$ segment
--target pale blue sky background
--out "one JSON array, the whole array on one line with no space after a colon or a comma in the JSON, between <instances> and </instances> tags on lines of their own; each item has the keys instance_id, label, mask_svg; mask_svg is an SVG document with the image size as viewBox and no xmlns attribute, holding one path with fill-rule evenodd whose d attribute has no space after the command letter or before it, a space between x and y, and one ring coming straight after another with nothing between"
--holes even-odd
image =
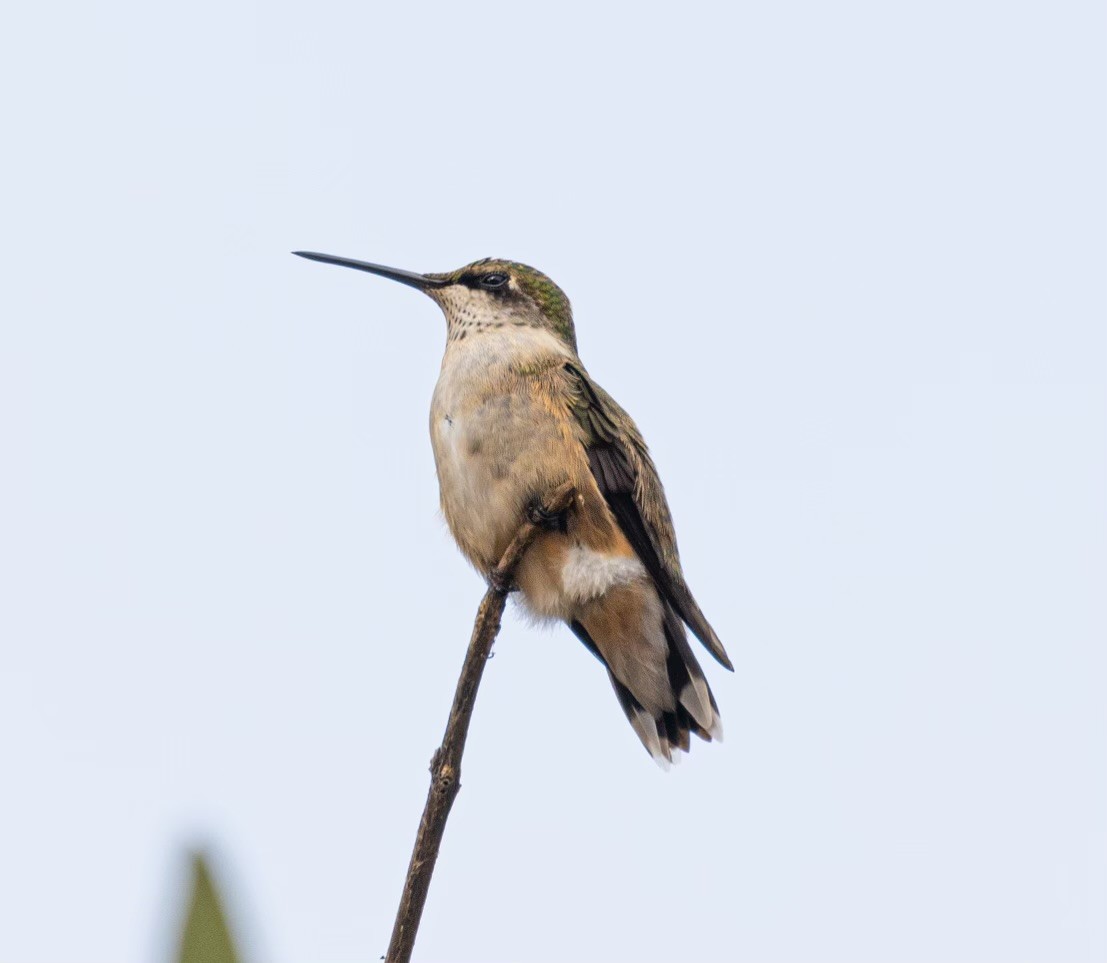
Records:
<instances>
[{"instance_id":1,"label":"pale blue sky background","mask_svg":"<svg viewBox=\"0 0 1107 963\"><path fill-rule=\"evenodd\" d=\"M444 329L435 306L404 287L291 258L302 247L433 271L494 254L540 265L573 297L584 362L640 422L667 485L690 581L733 656L738 672L711 671L729 736L664 776L641 750L596 664L566 630L540 632L509 616L480 696L465 771L418 946L421 961L1061 962L1107 959L1107 711L1104 707L1107 449L1105 20L1103 4L980 2L601 5L106 2L23 5L9 12L0 41L4 130L0 308L0 960L16 963L143 963L167 959L189 844L213 845L251 963L346 963L383 954L427 779L481 588L440 523L426 416Z\"/></svg>"}]
</instances>

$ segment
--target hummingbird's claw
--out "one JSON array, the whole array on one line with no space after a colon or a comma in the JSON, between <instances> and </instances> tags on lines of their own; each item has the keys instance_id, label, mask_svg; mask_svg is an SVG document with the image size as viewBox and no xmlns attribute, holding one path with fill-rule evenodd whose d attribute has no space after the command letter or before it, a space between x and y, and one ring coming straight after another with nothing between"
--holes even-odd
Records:
<instances>
[{"instance_id":1,"label":"hummingbird's claw","mask_svg":"<svg viewBox=\"0 0 1107 963\"><path fill-rule=\"evenodd\" d=\"M549 512L540 499L534 498L528 504L526 510L526 516L531 523L541 528L553 531L567 532L567 511Z\"/></svg>"}]
</instances>

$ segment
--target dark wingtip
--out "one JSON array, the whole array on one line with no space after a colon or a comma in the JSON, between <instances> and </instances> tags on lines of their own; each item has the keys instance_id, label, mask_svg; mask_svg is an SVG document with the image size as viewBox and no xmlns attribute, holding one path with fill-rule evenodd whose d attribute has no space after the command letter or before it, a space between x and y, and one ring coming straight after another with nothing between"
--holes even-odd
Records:
<instances>
[{"instance_id":1,"label":"dark wingtip","mask_svg":"<svg viewBox=\"0 0 1107 963\"><path fill-rule=\"evenodd\" d=\"M708 639L701 636L701 640L710 654L715 658L717 662L730 672L735 672L734 666L721 642L713 630L711 630Z\"/></svg>"}]
</instances>

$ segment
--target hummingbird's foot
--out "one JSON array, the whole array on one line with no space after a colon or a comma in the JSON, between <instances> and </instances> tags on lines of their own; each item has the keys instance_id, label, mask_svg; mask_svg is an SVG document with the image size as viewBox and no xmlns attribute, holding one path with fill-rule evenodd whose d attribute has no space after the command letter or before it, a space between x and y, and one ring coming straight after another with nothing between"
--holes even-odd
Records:
<instances>
[{"instance_id":1,"label":"hummingbird's foot","mask_svg":"<svg viewBox=\"0 0 1107 963\"><path fill-rule=\"evenodd\" d=\"M528 504L526 508L526 516L531 523L541 528L552 531L567 532L567 510L555 512L549 512L540 499L534 498Z\"/></svg>"}]
</instances>

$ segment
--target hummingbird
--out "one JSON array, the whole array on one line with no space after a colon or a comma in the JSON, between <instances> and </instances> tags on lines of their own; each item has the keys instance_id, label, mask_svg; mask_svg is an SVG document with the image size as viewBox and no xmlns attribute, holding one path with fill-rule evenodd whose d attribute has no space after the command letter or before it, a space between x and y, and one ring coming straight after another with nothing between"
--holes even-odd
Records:
<instances>
[{"instance_id":1,"label":"hummingbird","mask_svg":"<svg viewBox=\"0 0 1107 963\"><path fill-rule=\"evenodd\" d=\"M563 621L606 669L614 692L629 722L650 755L664 768L689 749L691 733L706 741L723 738L718 705L687 639L686 625L719 663L733 672L729 656L686 585L665 493L645 442L631 417L592 379L579 358L570 299L549 277L532 267L509 260L485 258L448 273L422 274L332 255L297 250L297 256L368 272L421 290L439 306L446 318L446 347L431 403L430 431L443 515L460 551L487 580L525 517L544 523L517 567L514 584L526 610L539 621ZM541 498L567 481L574 487L573 502L557 517L542 517Z\"/></svg>"}]
</instances>

